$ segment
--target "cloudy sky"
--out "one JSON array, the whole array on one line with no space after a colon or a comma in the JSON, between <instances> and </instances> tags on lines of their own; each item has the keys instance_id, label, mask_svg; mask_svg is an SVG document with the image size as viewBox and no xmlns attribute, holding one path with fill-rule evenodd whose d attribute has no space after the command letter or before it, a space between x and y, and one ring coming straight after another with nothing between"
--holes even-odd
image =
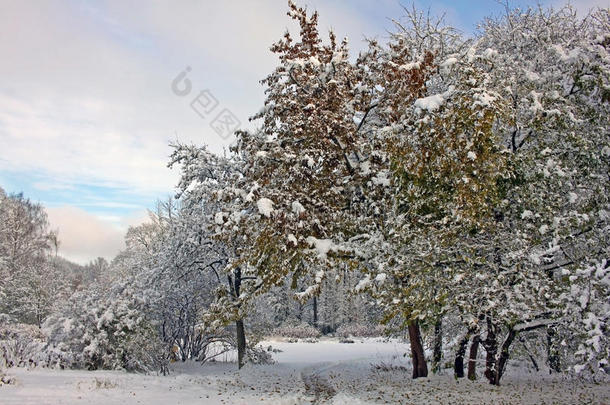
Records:
<instances>
[{"instance_id":1,"label":"cloudy sky","mask_svg":"<svg viewBox=\"0 0 610 405\"><path fill-rule=\"evenodd\" d=\"M140 223L157 199L170 197L178 175L166 168L171 141L202 143L219 153L230 144L232 138L218 135L210 125L219 113L228 111L247 128L247 117L262 107L263 89L258 82L275 67L276 58L267 50L287 29L296 30L286 15L286 0L236 1L185 0L181 1L34 1L0 0L0 186L9 192L21 192L46 206L53 228L58 229L62 243L60 254L82 263L99 256L110 258L123 247L123 235L128 226ZM400 18L403 13L398 0L303 0L299 3L319 11L322 32L332 27L338 35L350 37L352 51L364 48L363 36L383 38L392 25L390 18ZM485 15L501 13L502 7L494 0L417 1L415 5L436 15L445 14L447 21L467 33L474 32L478 21ZM572 1L582 11L596 5L610 7L610 0ZM182 72L186 72L190 91L181 80L177 92L172 89L172 81ZM510 1L515 6L536 5L527 1ZM208 113L201 107L216 107Z\"/></svg>"}]
</instances>

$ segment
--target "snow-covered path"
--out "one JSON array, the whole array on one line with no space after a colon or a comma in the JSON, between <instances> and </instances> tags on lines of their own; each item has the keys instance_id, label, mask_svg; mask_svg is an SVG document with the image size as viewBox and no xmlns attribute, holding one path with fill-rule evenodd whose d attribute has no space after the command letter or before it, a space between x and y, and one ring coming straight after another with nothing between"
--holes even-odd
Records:
<instances>
[{"instance_id":1,"label":"snow-covered path","mask_svg":"<svg viewBox=\"0 0 610 405\"><path fill-rule=\"evenodd\" d=\"M248 365L238 372L234 363L219 362L200 365L191 363L174 365L174 372L169 376L140 375L113 371L74 371L10 369L8 373L17 379L16 385L0 387L0 405L78 404L107 405L145 404L149 405L166 404L308 404L314 402L316 389L306 390L305 385L309 376L320 376L321 380L314 381L312 385L322 384L318 403L345 404L427 404L431 403L508 404L610 404L610 387L531 374L523 370L514 370L503 382L502 387L493 387L483 381L454 381L449 370L445 374L428 379L410 380L410 366L403 356L409 346L403 343L366 340L350 344L338 343L335 339L316 343L264 342L282 351L274 354L277 363L273 365L257 366Z\"/></svg>"}]
</instances>

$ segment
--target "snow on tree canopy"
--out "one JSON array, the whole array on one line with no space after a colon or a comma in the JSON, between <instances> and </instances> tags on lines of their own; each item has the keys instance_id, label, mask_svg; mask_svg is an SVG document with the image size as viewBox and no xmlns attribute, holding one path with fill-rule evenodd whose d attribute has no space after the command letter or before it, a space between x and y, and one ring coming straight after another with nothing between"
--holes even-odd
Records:
<instances>
[{"instance_id":1,"label":"snow on tree canopy","mask_svg":"<svg viewBox=\"0 0 610 405\"><path fill-rule=\"evenodd\" d=\"M306 240L314 249L317 253L318 257L321 259L326 259L328 253L332 251L335 252L339 249L330 239L318 239L312 236L308 236Z\"/></svg>"},{"instance_id":2,"label":"snow on tree canopy","mask_svg":"<svg viewBox=\"0 0 610 405\"><path fill-rule=\"evenodd\" d=\"M302 204L298 201L293 201L292 204L292 210L296 215L300 215L301 213L305 212L305 209Z\"/></svg>"},{"instance_id":3,"label":"snow on tree canopy","mask_svg":"<svg viewBox=\"0 0 610 405\"><path fill-rule=\"evenodd\" d=\"M415 100L414 105L415 109L426 110L432 112L438 110L446 101L451 95L454 91L454 87L450 86L446 92L440 94L436 94Z\"/></svg>"},{"instance_id":4,"label":"snow on tree canopy","mask_svg":"<svg viewBox=\"0 0 610 405\"><path fill-rule=\"evenodd\" d=\"M354 291L359 292L363 291L370 287L372 282L372 281L369 275L367 274L364 278L360 280L356 286L355 285Z\"/></svg>"},{"instance_id":5,"label":"snow on tree canopy","mask_svg":"<svg viewBox=\"0 0 610 405\"><path fill-rule=\"evenodd\" d=\"M444 104L445 100L442 94L434 95L422 98L416 100L414 104L415 107L423 110L434 111L440 108Z\"/></svg>"},{"instance_id":6,"label":"snow on tree canopy","mask_svg":"<svg viewBox=\"0 0 610 405\"><path fill-rule=\"evenodd\" d=\"M273 206L273 201L267 198L262 198L257 201L257 206L259 213L265 216L266 217L270 217L273 211L274 211Z\"/></svg>"}]
</instances>

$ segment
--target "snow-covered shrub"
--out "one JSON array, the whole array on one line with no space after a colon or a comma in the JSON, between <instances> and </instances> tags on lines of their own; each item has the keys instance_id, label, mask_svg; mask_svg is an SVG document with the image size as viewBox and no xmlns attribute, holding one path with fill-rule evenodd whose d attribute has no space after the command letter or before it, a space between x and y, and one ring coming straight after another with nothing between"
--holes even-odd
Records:
<instances>
[{"instance_id":1,"label":"snow-covered shrub","mask_svg":"<svg viewBox=\"0 0 610 405\"><path fill-rule=\"evenodd\" d=\"M345 324L336 329L335 335L345 338L350 337L379 337L384 335L386 331L385 327L382 325L374 325L352 324Z\"/></svg>"},{"instance_id":2,"label":"snow-covered shrub","mask_svg":"<svg viewBox=\"0 0 610 405\"><path fill-rule=\"evenodd\" d=\"M272 355L264 348L260 346L248 346L246 351L247 355L247 362L254 364L273 364L274 362Z\"/></svg>"},{"instance_id":3,"label":"snow-covered shrub","mask_svg":"<svg viewBox=\"0 0 610 405\"><path fill-rule=\"evenodd\" d=\"M117 290L105 297L96 294L92 291L80 292L72 296L63 312L52 316L44 323L43 330L48 337L49 366L58 365L62 367L94 369L124 369L130 371L139 371L166 370L167 356L154 326L143 311L141 300L128 288L118 286Z\"/></svg>"},{"instance_id":4,"label":"snow-covered shrub","mask_svg":"<svg viewBox=\"0 0 610 405\"><path fill-rule=\"evenodd\" d=\"M35 339L27 335L19 335L18 337L8 340L0 341L0 365L7 367L33 366L37 366L44 357L44 343L40 340Z\"/></svg>"},{"instance_id":5,"label":"snow-covered shrub","mask_svg":"<svg viewBox=\"0 0 610 405\"><path fill-rule=\"evenodd\" d=\"M36 326L18 323L14 322L12 318L5 314L0 314L0 367L16 367L40 364L44 357L43 352L44 346L43 337L39 330Z\"/></svg>"},{"instance_id":6,"label":"snow-covered shrub","mask_svg":"<svg viewBox=\"0 0 610 405\"><path fill-rule=\"evenodd\" d=\"M8 376L1 371L0 372L0 386L5 385L10 385L15 383L15 381L14 377Z\"/></svg>"},{"instance_id":7,"label":"snow-covered shrub","mask_svg":"<svg viewBox=\"0 0 610 405\"><path fill-rule=\"evenodd\" d=\"M320 336L320 331L312 326L305 324L299 324L301 325L279 327L273 330L273 335L284 337L301 339L310 338L316 338Z\"/></svg>"}]
</instances>

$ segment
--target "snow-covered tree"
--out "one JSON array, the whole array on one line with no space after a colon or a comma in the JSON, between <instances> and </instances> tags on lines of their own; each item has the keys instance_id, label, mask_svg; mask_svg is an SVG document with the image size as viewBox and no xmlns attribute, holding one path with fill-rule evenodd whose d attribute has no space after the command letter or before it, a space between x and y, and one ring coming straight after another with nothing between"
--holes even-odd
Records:
<instances>
[{"instance_id":1,"label":"snow-covered tree","mask_svg":"<svg viewBox=\"0 0 610 405\"><path fill-rule=\"evenodd\" d=\"M220 157L211 153L204 147L176 145L170 161L170 166L180 165L182 174L178 189L178 197L183 201L183 209L192 217L191 224L187 228L190 234L187 240L193 247L193 253L200 257L196 262L200 268L213 276L217 283L214 292L214 298L207 309L203 319L213 329L228 325L234 321L239 368L244 365L250 352L253 361L258 355L252 351L254 346L246 342L245 319L257 295L263 292L261 279L255 267L249 265L245 257L258 233L251 221L256 221L260 214L256 212L256 219L252 219L253 211L250 205L255 187L250 188L242 174L243 164L239 156Z\"/></svg>"},{"instance_id":2,"label":"snow-covered tree","mask_svg":"<svg viewBox=\"0 0 610 405\"><path fill-rule=\"evenodd\" d=\"M603 10L581 21L569 7L558 12L541 10L511 11L503 18L487 21L480 38L473 41L457 40L451 31L412 16L413 28L400 26L400 32L393 36L387 51L375 43L364 58L381 90L377 114L380 136L390 139L388 151L392 163L394 204L391 225L376 239L368 239L368 246L381 246L385 255L370 255L369 275L358 287L372 291L392 316L401 315L422 320L456 308L473 340L474 355L479 341L487 351L487 378L498 385L509 356L511 345L520 333L544 327L554 328L574 306L571 302L594 282L598 299L608 292L602 285L606 270L591 271L607 256L607 98L608 66L606 33L608 10ZM600 358L585 349L605 347L601 337L607 317L601 304L599 316L581 310L583 322L590 331L579 353L591 361ZM478 334L486 328L485 340Z\"/></svg>"},{"instance_id":3,"label":"snow-covered tree","mask_svg":"<svg viewBox=\"0 0 610 405\"><path fill-rule=\"evenodd\" d=\"M236 150L244 162L243 174L251 186L249 197L252 206L258 210L260 220L252 225L259 228L253 247L248 253L247 261L257 268L265 285L279 284L285 277L293 277L292 287L308 273L312 282L299 296L303 301L318 294L331 256L341 255L341 243L356 235L361 231L354 223L353 219L362 196L362 185L375 173L370 169L373 163L367 160L370 153L364 134L359 131L359 120L369 107L370 93L363 84L364 72L349 61L347 38L339 44L334 34L330 32L328 44L324 44L317 27L318 13L308 14L306 10L289 1L289 16L300 24L300 35L297 41L288 33L270 49L279 56L279 66L262 82L266 87L265 107L252 118L263 121L259 131L239 133Z\"/></svg>"},{"instance_id":4,"label":"snow-covered tree","mask_svg":"<svg viewBox=\"0 0 610 405\"><path fill-rule=\"evenodd\" d=\"M553 321L569 335L576 338L585 330L589 344L583 343L579 352L585 361L577 370L599 371L605 343L598 337L609 317L604 305L589 307L580 303L584 291L589 291L593 282L597 302L608 301L608 288L603 286L604 270L595 271L607 257L608 201L608 101L609 67L608 46L609 10L599 10L581 19L571 7L558 10L531 9L525 10L508 10L505 16L497 20L489 19L483 24L483 33L477 44L481 51L488 49L493 62L490 84L509 101L509 117L498 125L498 130L512 154L511 159L515 176L506 186L506 196L501 210L503 219L494 236L500 264L494 278L498 283L493 289L501 299L493 301L490 307L494 319L504 326L506 335L494 369L486 372L498 382L505 363L500 364L500 357L508 357L508 348L517 328L537 320ZM582 321L574 322L574 316Z\"/></svg>"},{"instance_id":5,"label":"snow-covered tree","mask_svg":"<svg viewBox=\"0 0 610 405\"><path fill-rule=\"evenodd\" d=\"M15 195L7 195L2 191L0 195L0 272L3 276L0 285L0 311L11 315L19 321L34 324L40 326L44 319L50 312L53 304L65 289L64 275L57 271L49 260L50 246L50 241L56 239L56 235L50 231L45 211L41 205L32 202L21 194Z\"/></svg>"}]
</instances>

